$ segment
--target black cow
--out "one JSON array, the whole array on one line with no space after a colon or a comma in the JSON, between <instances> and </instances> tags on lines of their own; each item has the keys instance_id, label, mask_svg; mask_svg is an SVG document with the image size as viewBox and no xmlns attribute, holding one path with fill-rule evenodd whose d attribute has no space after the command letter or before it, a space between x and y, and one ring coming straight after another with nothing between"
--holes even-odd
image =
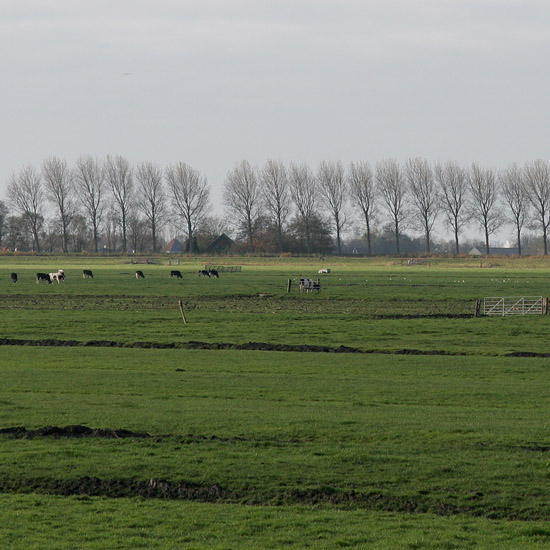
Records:
<instances>
[{"instance_id":1,"label":"black cow","mask_svg":"<svg viewBox=\"0 0 550 550\"><path fill-rule=\"evenodd\" d=\"M210 274L209 271L205 270L199 270L198 273L199 277L202 276L210 278Z\"/></svg>"},{"instance_id":2,"label":"black cow","mask_svg":"<svg viewBox=\"0 0 550 550\"><path fill-rule=\"evenodd\" d=\"M17 283L18 277L16 273L11 273L10 278L11 276L11 280L13 283Z\"/></svg>"},{"instance_id":3,"label":"black cow","mask_svg":"<svg viewBox=\"0 0 550 550\"><path fill-rule=\"evenodd\" d=\"M211 276L215 276L213 277L219 278L219 275L217 270L213 269L211 270L209 270L210 277Z\"/></svg>"},{"instance_id":4,"label":"black cow","mask_svg":"<svg viewBox=\"0 0 550 550\"><path fill-rule=\"evenodd\" d=\"M145 277L142 271L139 270L135 272L135 275L137 279L142 278L144 279Z\"/></svg>"},{"instance_id":5,"label":"black cow","mask_svg":"<svg viewBox=\"0 0 550 550\"><path fill-rule=\"evenodd\" d=\"M36 282L38 283L42 280L47 282L49 285L52 282L50 277L48 273L37 273L36 278Z\"/></svg>"},{"instance_id":6,"label":"black cow","mask_svg":"<svg viewBox=\"0 0 550 550\"><path fill-rule=\"evenodd\" d=\"M83 272L83 278L93 278L93 272L90 270L84 269Z\"/></svg>"},{"instance_id":7,"label":"black cow","mask_svg":"<svg viewBox=\"0 0 550 550\"><path fill-rule=\"evenodd\" d=\"M182 278L182 275L180 271L176 270L172 270L170 273L170 278L175 278L173 277L180 279Z\"/></svg>"}]
</instances>

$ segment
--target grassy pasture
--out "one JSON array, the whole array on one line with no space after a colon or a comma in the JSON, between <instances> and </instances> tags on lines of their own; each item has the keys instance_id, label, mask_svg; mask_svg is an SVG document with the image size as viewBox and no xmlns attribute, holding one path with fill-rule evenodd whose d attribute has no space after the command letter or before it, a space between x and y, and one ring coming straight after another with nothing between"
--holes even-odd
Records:
<instances>
[{"instance_id":1,"label":"grassy pasture","mask_svg":"<svg viewBox=\"0 0 550 550\"><path fill-rule=\"evenodd\" d=\"M491 295L547 295L547 260L499 260L501 265L479 266L479 260L434 260L430 265L408 266L397 260L331 259L324 264L334 271L321 277L323 289L319 295L300 295L296 287L299 276L317 277L318 259L233 259L244 271L207 280L195 274L207 261L191 259L180 262L183 280L170 279L168 265L132 265L119 258L104 258L0 257L0 338L162 343L207 342L348 346L371 352L364 354L304 353L259 351L30 346L0 346L0 428L80 425L147 433L150 437L24 437L8 433L0 434L0 535L8 548L70 547L309 548L470 548L545 548L550 544L550 506L547 502L550 398L547 394L548 358L505 357L510 351L550 353L547 318L470 318L475 299ZM161 499L163 494L135 490L151 480L160 480L167 488L217 488L213 502ZM62 267L68 280L62 285L35 284L36 271L54 271ZM176 299L183 299L189 324L183 326ZM82 280L81 269L93 268L95 280ZM400 355L404 349L438 353L431 355ZM133 278L135 268L145 271L145 281ZM17 286L8 281L11 270L19 274ZM286 293L287 279L295 281L291 294ZM27 520L41 528L25 528Z\"/></svg>"},{"instance_id":2,"label":"grassy pasture","mask_svg":"<svg viewBox=\"0 0 550 550\"><path fill-rule=\"evenodd\" d=\"M242 344L250 341L297 345L304 343L336 347L344 345L372 351L388 351L402 349L495 355L516 352L550 353L550 344L547 338L548 318L500 319L471 319L476 299L486 296L548 294L548 272L542 259L539 267L521 263L517 267L510 261L499 267L479 267L479 260L428 266L387 265L380 261L334 260L333 274L321 276L323 291L318 295L300 295L296 287L300 276L316 277L319 260L256 259L255 265L245 265L242 273L222 274L219 280L199 278L196 271L204 265L193 258L177 265L184 275L182 280L170 279L168 265L138 265L146 274L146 280L135 280L135 265L95 259L89 261L45 258L34 258L34 263L0 265L0 312L0 332L5 338L79 340L110 340L121 342L143 341L165 343L196 341ZM59 285L35 284L35 272L53 270L62 265L67 275L67 283ZM190 324L183 328L177 304L178 297L183 300ZM85 280L80 276L83 267L94 267L95 280ZM13 286L8 279L11 270L18 271L20 282ZM286 294L287 279L293 279L292 293Z\"/></svg>"}]
</instances>

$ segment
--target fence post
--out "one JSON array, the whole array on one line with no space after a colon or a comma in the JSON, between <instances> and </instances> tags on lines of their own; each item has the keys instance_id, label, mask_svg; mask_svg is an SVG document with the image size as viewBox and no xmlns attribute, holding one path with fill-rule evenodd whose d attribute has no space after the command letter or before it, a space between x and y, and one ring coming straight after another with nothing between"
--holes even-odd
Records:
<instances>
[{"instance_id":1,"label":"fence post","mask_svg":"<svg viewBox=\"0 0 550 550\"><path fill-rule=\"evenodd\" d=\"M291 289L292 280L290 279L289 278L287 285L287 293L290 293Z\"/></svg>"},{"instance_id":2,"label":"fence post","mask_svg":"<svg viewBox=\"0 0 550 550\"><path fill-rule=\"evenodd\" d=\"M548 315L548 297L543 297L542 302L542 314L544 315Z\"/></svg>"},{"instance_id":3,"label":"fence post","mask_svg":"<svg viewBox=\"0 0 550 550\"><path fill-rule=\"evenodd\" d=\"M481 300L479 299L476 300L475 313L475 317L479 317L480 316Z\"/></svg>"}]
</instances>

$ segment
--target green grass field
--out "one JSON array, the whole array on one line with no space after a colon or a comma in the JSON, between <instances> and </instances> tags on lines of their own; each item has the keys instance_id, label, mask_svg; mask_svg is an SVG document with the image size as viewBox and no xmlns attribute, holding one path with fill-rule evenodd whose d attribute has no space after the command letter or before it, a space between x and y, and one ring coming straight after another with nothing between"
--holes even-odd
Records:
<instances>
[{"instance_id":1,"label":"green grass field","mask_svg":"<svg viewBox=\"0 0 550 550\"><path fill-rule=\"evenodd\" d=\"M241 273L221 274L219 279L198 278L197 272L209 259L182 259L178 266L130 264L127 258L45 257L0 257L0 375L0 547L13 548L548 548L550 544L548 485L550 478L550 396L548 392L549 317L473 318L475 301L486 296L547 295L548 259L491 260L480 267L479 259L433 260L427 265L409 266L399 260L326 259L332 274L318 275L319 259L233 258L215 262L244 265ZM60 285L35 284L35 273L64 268L68 279ZM296 284L301 276L321 278L322 292L312 295L300 294ZM94 280L82 279L82 268L94 269ZM182 270L183 280L169 279L171 268ZM188 324L183 324L177 301L182 299ZM135 268L144 270L145 280L134 279ZM9 282L10 271L18 272L19 283ZM344 345L352 353L336 353Z\"/></svg>"}]
</instances>

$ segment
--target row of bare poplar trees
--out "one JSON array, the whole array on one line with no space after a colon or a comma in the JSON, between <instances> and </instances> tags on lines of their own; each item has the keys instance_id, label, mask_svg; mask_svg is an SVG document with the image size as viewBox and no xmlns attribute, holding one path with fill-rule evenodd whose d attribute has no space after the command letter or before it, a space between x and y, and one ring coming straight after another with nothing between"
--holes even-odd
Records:
<instances>
[{"instance_id":1,"label":"row of bare poplar trees","mask_svg":"<svg viewBox=\"0 0 550 550\"><path fill-rule=\"evenodd\" d=\"M347 221L349 204L362 215L370 255L373 223L384 220L395 236L396 252L399 253L400 237L407 226L421 232L425 237L427 253L431 249L433 229L438 219L442 219L453 233L456 253L459 254L459 235L467 222L474 220L483 232L487 254L489 254L491 235L505 223L513 223L520 255L522 230L526 224L540 228L544 245L544 254L547 254L547 234L550 223L550 165L542 159L527 163L523 167L513 164L502 170L481 167L477 162L465 167L454 161L431 164L424 158L416 157L401 163L394 159L385 159L376 163L374 168L367 162L351 162L346 170L341 162L322 161L314 173L306 164L289 163L288 169L282 162L269 160L260 169L254 169L244 160L226 176L224 201L247 228L251 250L253 246L254 215L259 215L259 208L266 208L281 238L292 202L307 234L309 221L313 217L320 206L330 215L338 253L342 251L341 235Z\"/></svg>"},{"instance_id":2,"label":"row of bare poplar trees","mask_svg":"<svg viewBox=\"0 0 550 550\"><path fill-rule=\"evenodd\" d=\"M253 167L244 159L227 172L223 185L223 198L228 220L247 237L249 249L253 251L260 220L267 219L276 233L279 250L283 249L284 235L290 219L298 219L304 232L307 253L310 249L312 227L321 214L329 216L338 253L342 251L342 233L350 218L350 206L362 216L369 254L374 222L390 226L395 238L396 250L399 254L399 242L405 228L411 227L424 235L428 253L431 247L433 229L438 218L444 220L453 233L457 254L461 230L468 221L475 220L483 231L488 254L490 236L504 223L513 223L520 252L522 230L527 223L539 226L547 255L547 234L550 223L550 165L542 159L527 163L522 168L514 164L499 171L474 163L465 167L453 161L431 164L425 158L411 158L403 163L390 159L381 160L372 167L368 162L351 162L346 170L340 161L322 161L315 171L306 164L267 160L261 167ZM151 162L142 162L133 167L123 156L107 156L103 161L86 155L79 158L72 169L63 158L53 157L44 160L39 170L29 164L11 176L7 188L10 205L25 219L33 238L35 250L40 251L40 225L47 201L54 208L61 230L63 252L68 251L70 222L78 212L83 213L93 236L94 248L97 253L101 225L107 205L117 212L121 231L123 252L127 252L127 222L131 212L139 211L148 224L155 252L160 228L169 220L177 220L191 248L195 233L211 209L210 186L203 174L182 162L163 168Z\"/></svg>"}]
</instances>

